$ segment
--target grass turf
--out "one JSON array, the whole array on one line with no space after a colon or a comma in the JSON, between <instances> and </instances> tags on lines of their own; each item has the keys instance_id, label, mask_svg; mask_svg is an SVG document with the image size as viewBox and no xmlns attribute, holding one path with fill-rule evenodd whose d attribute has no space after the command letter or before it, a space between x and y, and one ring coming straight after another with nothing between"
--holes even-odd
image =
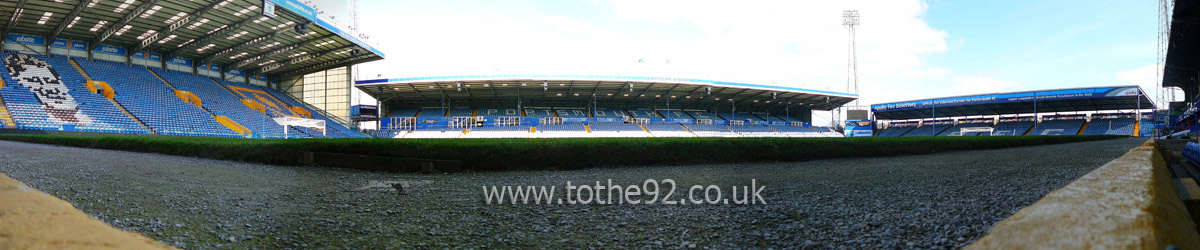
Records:
<instances>
[{"instance_id":1,"label":"grass turf","mask_svg":"<svg viewBox=\"0 0 1200 250\"><path fill-rule=\"evenodd\" d=\"M613 166L662 165L815 160L820 159L909 155L961 150L980 150L1122 138L1126 136L1089 135L1084 136L920 137L816 138L599 138L561 139L268 139L246 139L179 137L112 136L0 135L0 140L6 140L80 147L118 150L286 165L298 165L302 151L461 161L464 169L479 171L510 170L570 169Z\"/></svg>"}]
</instances>

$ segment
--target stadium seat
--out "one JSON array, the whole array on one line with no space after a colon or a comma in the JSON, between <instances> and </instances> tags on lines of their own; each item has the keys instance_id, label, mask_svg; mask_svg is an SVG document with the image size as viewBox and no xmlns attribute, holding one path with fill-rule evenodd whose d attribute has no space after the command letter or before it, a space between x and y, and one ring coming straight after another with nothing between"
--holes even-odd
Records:
<instances>
[{"instance_id":1,"label":"stadium seat","mask_svg":"<svg viewBox=\"0 0 1200 250\"><path fill-rule=\"evenodd\" d=\"M913 137L930 136L934 136L946 130L953 125L942 122L938 123L930 124L925 124L919 127L914 128L901 136L905 137Z\"/></svg>"},{"instance_id":2,"label":"stadium seat","mask_svg":"<svg viewBox=\"0 0 1200 250\"><path fill-rule=\"evenodd\" d=\"M218 123L211 113L201 108L180 100L175 94L171 87L161 81L145 67L137 66L129 66L120 63L104 61L89 61L81 59L72 59L95 80L107 82L116 92L115 100L133 115L160 134L167 135L224 137L243 137L243 136Z\"/></svg>"},{"instance_id":3,"label":"stadium seat","mask_svg":"<svg viewBox=\"0 0 1200 250\"><path fill-rule=\"evenodd\" d=\"M587 109L581 108L554 108L555 113L558 117L567 118L590 118L589 112L590 113Z\"/></svg>"},{"instance_id":4,"label":"stadium seat","mask_svg":"<svg viewBox=\"0 0 1200 250\"><path fill-rule=\"evenodd\" d=\"M998 123L993 127L993 131L990 136L1018 136L1023 135L1032 128L1035 123L1032 121L1003 121Z\"/></svg>"},{"instance_id":5,"label":"stadium seat","mask_svg":"<svg viewBox=\"0 0 1200 250\"><path fill-rule=\"evenodd\" d=\"M696 135L690 132L679 123L653 123L649 124L644 124L645 128L655 137L695 137ZM682 115L686 115L679 111L674 111Z\"/></svg>"},{"instance_id":6,"label":"stadium seat","mask_svg":"<svg viewBox=\"0 0 1200 250\"><path fill-rule=\"evenodd\" d=\"M1132 136L1134 132L1134 128L1136 123L1136 120L1132 118L1102 118L1100 119L1092 119L1084 130L1082 134L1087 135L1097 135L1101 134L1118 135L1127 135Z\"/></svg>"},{"instance_id":7,"label":"stadium seat","mask_svg":"<svg viewBox=\"0 0 1200 250\"><path fill-rule=\"evenodd\" d=\"M723 125L701 124L685 124L683 125L696 135L700 137L740 137L740 134L734 132L727 126Z\"/></svg>"},{"instance_id":8,"label":"stadium seat","mask_svg":"<svg viewBox=\"0 0 1200 250\"><path fill-rule=\"evenodd\" d=\"M588 124L591 130L591 137L650 137L653 135L644 130L641 125L635 124L612 122L596 122Z\"/></svg>"},{"instance_id":9,"label":"stadium seat","mask_svg":"<svg viewBox=\"0 0 1200 250\"><path fill-rule=\"evenodd\" d=\"M955 124L938 134L938 136L978 136L983 134L985 132L974 132L962 133L962 129L967 128L989 128L993 126L993 123L983 122L978 122L974 123L961 123Z\"/></svg>"},{"instance_id":10,"label":"stadium seat","mask_svg":"<svg viewBox=\"0 0 1200 250\"><path fill-rule=\"evenodd\" d=\"M1063 119L1061 120L1049 120L1038 123L1035 127L1034 131L1028 135L1075 135L1079 133L1086 121L1083 119Z\"/></svg>"},{"instance_id":11,"label":"stadium seat","mask_svg":"<svg viewBox=\"0 0 1200 250\"><path fill-rule=\"evenodd\" d=\"M532 137L541 138L581 138L592 137L584 126L585 125L577 123L575 124L551 125L540 125L535 128L536 132Z\"/></svg>"},{"instance_id":12,"label":"stadium seat","mask_svg":"<svg viewBox=\"0 0 1200 250\"><path fill-rule=\"evenodd\" d=\"M481 127L470 128L466 134L465 134L460 138L529 138L532 136L530 132L531 126L485 126Z\"/></svg>"},{"instance_id":13,"label":"stadium seat","mask_svg":"<svg viewBox=\"0 0 1200 250\"><path fill-rule=\"evenodd\" d=\"M767 126L761 125L745 125L743 126L729 126L734 132L738 133L744 137L785 137L786 135Z\"/></svg>"},{"instance_id":14,"label":"stadium seat","mask_svg":"<svg viewBox=\"0 0 1200 250\"><path fill-rule=\"evenodd\" d=\"M615 109L599 108L594 109L594 118L623 118L629 116L623 110Z\"/></svg>"}]
</instances>

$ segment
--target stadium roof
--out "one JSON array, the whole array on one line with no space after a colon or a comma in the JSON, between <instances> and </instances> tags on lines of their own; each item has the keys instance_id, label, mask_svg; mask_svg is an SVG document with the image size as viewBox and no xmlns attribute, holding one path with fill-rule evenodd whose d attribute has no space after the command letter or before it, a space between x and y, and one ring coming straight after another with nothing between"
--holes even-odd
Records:
<instances>
[{"instance_id":1,"label":"stadium roof","mask_svg":"<svg viewBox=\"0 0 1200 250\"><path fill-rule=\"evenodd\" d=\"M1114 110L1155 109L1154 106L1139 86L1116 86L1108 87L1063 89L961 96L919 100L870 105L876 120L904 120L955 117L1065 112Z\"/></svg>"},{"instance_id":2,"label":"stadium roof","mask_svg":"<svg viewBox=\"0 0 1200 250\"><path fill-rule=\"evenodd\" d=\"M790 103L792 107L816 110L829 110L857 99L858 95L826 91L786 87L680 78L579 75L470 75L466 76L424 77L356 81L356 86L382 102L395 102L421 104L440 104L444 100L454 100L480 106L496 103L515 102L519 96L521 100L532 103L592 103L594 93L598 103L612 107L633 106L649 103L666 103L669 98L673 107L688 108L704 108L735 105L738 109L747 108L783 108Z\"/></svg>"},{"instance_id":3,"label":"stadium roof","mask_svg":"<svg viewBox=\"0 0 1200 250\"><path fill-rule=\"evenodd\" d=\"M1180 87L1184 91L1186 100L1189 103L1196 101L1196 97L1200 92L1200 53L1200 0L1175 0L1174 8L1170 25L1170 31L1168 48L1166 56L1162 86L1169 87Z\"/></svg>"},{"instance_id":4,"label":"stadium roof","mask_svg":"<svg viewBox=\"0 0 1200 250\"><path fill-rule=\"evenodd\" d=\"M77 44L84 43L88 51L93 51L102 44L115 46L128 56L143 51L160 54L163 60L172 60L177 56L193 61L193 67L210 63L220 66L222 70L240 69L248 75L264 75L276 78L285 78L337 67L382 59L384 54L318 14L317 10L296 0L274 0L276 18L264 17L264 1L252 0L136 0L114 1L82 0L6 0L0 2L1 15L6 21L0 29L0 37L5 37L6 42L14 42L10 34L38 36L47 44L62 40ZM294 27L302 24L308 28L305 34L298 33Z\"/></svg>"}]
</instances>

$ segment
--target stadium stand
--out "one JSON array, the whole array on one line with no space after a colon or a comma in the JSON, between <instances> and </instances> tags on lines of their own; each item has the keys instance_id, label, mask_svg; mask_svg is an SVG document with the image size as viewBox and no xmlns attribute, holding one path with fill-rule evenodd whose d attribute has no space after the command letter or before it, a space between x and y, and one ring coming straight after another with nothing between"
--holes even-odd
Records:
<instances>
[{"instance_id":1,"label":"stadium stand","mask_svg":"<svg viewBox=\"0 0 1200 250\"><path fill-rule=\"evenodd\" d=\"M785 115L781 115L776 114L774 117L783 121L788 122L802 122L802 121L793 117Z\"/></svg>"},{"instance_id":2,"label":"stadium stand","mask_svg":"<svg viewBox=\"0 0 1200 250\"><path fill-rule=\"evenodd\" d=\"M388 116L389 117L415 117L420 110L421 109L409 108L403 108L401 109L397 109L392 111Z\"/></svg>"},{"instance_id":3,"label":"stadium stand","mask_svg":"<svg viewBox=\"0 0 1200 250\"><path fill-rule=\"evenodd\" d=\"M551 108L525 108L524 111L526 117L538 118L551 117L555 117L555 111Z\"/></svg>"},{"instance_id":4,"label":"stadium stand","mask_svg":"<svg viewBox=\"0 0 1200 250\"><path fill-rule=\"evenodd\" d=\"M843 137L843 135L835 131L831 128L830 127L816 126L811 126L813 127L808 127L808 128L813 130L822 136L819 137Z\"/></svg>"},{"instance_id":5,"label":"stadium stand","mask_svg":"<svg viewBox=\"0 0 1200 250\"><path fill-rule=\"evenodd\" d=\"M645 124L644 127L655 137L695 137L696 135L690 132L679 123L653 123L649 124Z\"/></svg>"},{"instance_id":6,"label":"stadium stand","mask_svg":"<svg viewBox=\"0 0 1200 250\"><path fill-rule=\"evenodd\" d=\"M515 108L491 107L487 107L483 108L478 108L477 113L478 116L491 117L512 117L521 116L521 112Z\"/></svg>"},{"instance_id":7,"label":"stadium stand","mask_svg":"<svg viewBox=\"0 0 1200 250\"><path fill-rule=\"evenodd\" d=\"M1079 133L1086 122L1086 119L1076 118L1059 118L1061 119L1049 120L1045 120L1037 124L1034 131L1028 135L1075 135Z\"/></svg>"},{"instance_id":8,"label":"stadium stand","mask_svg":"<svg viewBox=\"0 0 1200 250\"><path fill-rule=\"evenodd\" d=\"M287 105L296 108L301 109L310 114L312 119L324 120L328 129L329 137L340 138L366 138L367 135L351 129L318 112L311 106L294 99L288 95L273 89L257 86L241 85L245 87L250 87L268 94L275 98L270 101L278 100L284 102L278 105ZM218 83L225 84L227 87L231 85L238 85L237 83L226 81L217 81Z\"/></svg>"},{"instance_id":9,"label":"stadium stand","mask_svg":"<svg viewBox=\"0 0 1200 250\"><path fill-rule=\"evenodd\" d=\"M565 124L561 125L540 125L533 128L536 132L533 136L537 138L579 138L592 137L587 131L583 124Z\"/></svg>"},{"instance_id":10,"label":"stadium stand","mask_svg":"<svg viewBox=\"0 0 1200 250\"><path fill-rule=\"evenodd\" d=\"M1133 135L1136 122L1135 118L1099 118L1095 119L1092 119L1082 133L1082 134L1087 135L1110 134L1108 135Z\"/></svg>"},{"instance_id":11,"label":"stadium stand","mask_svg":"<svg viewBox=\"0 0 1200 250\"><path fill-rule=\"evenodd\" d=\"M962 133L962 129L967 128L989 128L993 126L992 122L985 122L973 121L971 122L962 122L954 124L954 125L938 134L938 136L978 136L984 133L982 132L974 132Z\"/></svg>"},{"instance_id":12,"label":"stadium stand","mask_svg":"<svg viewBox=\"0 0 1200 250\"><path fill-rule=\"evenodd\" d=\"M914 123L899 123L895 124L891 124L886 128L880 130L877 134L878 137L899 137L909 132L918 126Z\"/></svg>"},{"instance_id":13,"label":"stadium stand","mask_svg":"<svg viewBox=\"0 0 1200 250\"><path fill-rule=\"evenodd\" d=\"M617 109L598 108L594 110L594 118L622 118L628 116L623 110Z\"/></svg>"},{"instance_id":14,"label":"stadium stand","mask_svg":"<svg viewBox=\"0 0 1200 250\"><path fill-rule=\"evenodd\" d=\"M84 85L87 80L70 65L66 58L60 56L20 55L10 52L3 53L5 64L0 75L6 83L0 90L0 96L17 128L24 129L33 129L56 130L73 127L74 130L89 132L106 132L144 134L151 132L115 107L115 104L99 94L89 92ZM32 86L32 80L46 83ZM51 99L51 103L44 102Z\"/></svg>"},{"instance_id":15,"label":"stadium stand","mask_svg":"<svg viewBox=\"0 0 1200 250\"><path fill-rule=\"evenodd\" d=\"M754 122L763 121L765 121L755 115L749 113L743 112L737 112L732 116L732 119L727 119L729 120L733 120L750 121Z\"/></svg>"},{"instance_id":16,"label":"stadium stand","mask_svg":"<svg viewBox=\"0 0 1200 250\"><path fill-rule=\"evenodd\" d=\"M13 13L36 11L42 20L12 17L0 36L6 36L0 59L4 65L0 80L0 128L189 136L276 138L288 133L303 138L327 133L329 137L368 137L346 126L350 123L276 90L263 87L289 88L305 75L383 59L384 54L363 41L357 32L343 30L345 26L319 20L311 3L280 4L277 17L273 7L269 18L235 17L265 5L251 1L130 1L119 3L104 1L35 1L29 6L24 0L5 6ZM324 120L327 129L289 129L272 125L273 119L283 116ZM236 85L261 95L248 96L228 87ZM195 28L207 26L206 32L176 32L176 28ZM23 83L34 76L44 84L38 87ZM337 82L350 84L351 79L330 79L328 87ZM121 36L126 31L145 34ZM311 58L289 58L306 54ZM75 25L76 21L97 24ZM112 15L91 15L104 12Z\"/></svg>"},{"instance_id":17,"label":"stadium stand","mask_svg":"<svg viewBox=\"0 0 1200 250\"><path fill-rule=\"evenodd\" d=\"M263 112L256 111L243 104L241 100L231 92L209 78L186 73L155 68L149 68L179 90L188 91L204 100L202 106L214 114L228 117L245 127L265 138L284 138L284 128L273 120L270 116ZM292 127L293 132L288 135L298 135L294 132L302 131ZM320 133L302 133L303 135Z\"/></svg>"},{"instance_id":18,"label":"stadium stand","mask_svg":"<svg viewBox=\"0 0 1200 250\"><path fill-rule=\"evenodd\" d=\"M779 132L782 136L791 137L829 137L825 134L808 127L786 126L775 125L771 125L767 127Z\"/></svg>"},{"instance_id":19,"label":"stadium stand","mask_svg":"<svg viewBox=\"0 0 1200 250\"><path fill-rule=\"evenodd\" d=\"M723 125L701 124L685 124L684 126L694 133L696 135L700 137L739 137L740 135L734 132L727 126Z\"/></svg>"},{"instance_id":20,"label":"stadium stand","mask_svg":"<svg viewBox=\"0 0 1200 250\"><path fill-rule=\"evenodd\" d=\"M446 117L447 109L440 107L426 107L421 109L417 116L418 117L423 118L442 117Z\"/></svg>"},{"instance_id":21,"label":"stadium stand","mask_svg":"<svg viewBox=\"0 0 1200 250\"><path fill-rule=\"evenodd\" d=\"M715 115L707 111L685 111L685 113L698 120L703 119L717 120L722 119Z\"/></svg>"},{"instance_id":22,"label":"stadium stand","mask_svg":"<svg viewBox=\"0 0 1200 250\"><path fill-rule=\"evenodd\" d=\"M1000 120L993 126L991 133L982 132L977 135L999 136L1103 134L1132 135L1143 127L1132 116L1140 110L1157 110L1156 106L1139 86L1129 85L1043 90L947 97L870 105L876 121L905 121L922 120L928 123L932 119L938 120L957 119L966 124L982 119L986 123L997 118L978 118L983 117L996 117ZM929 132L923 127L902 133L899 125L894 129L884 129L876 136L927 136ZM969 125L959 124L942 131L938 135L954 135ZM1090 113L1094 116L1091 122L1082 113ZM1039 124L1034 117L1042 117ZM939 130L948 126L938 125ZM1152 127L1155 122L1149 122Z\"/></svg>"},{"instance_id":23,"label":"stadium stand","mask_svg":"<svg viewBox=\"0 0 1200 250\"><path fill-rule=\"evenodd\" d=\"M1025 135L1035 125L1035 121L1001 121L994 126L991 136L1016 136Z\"/></svg>"},{"instance_id":24,"label":"stadium stand","mask_svg":"<svg viewBox=\"0 0 1200 250\"><path fill-rule=\"evenodd\" d=\"M746 125L744 126L729 126L733 131L739 134L744 137L781 137L784 135L766 126L762 125Z\"/></svg>"},{"instance_id":25,"label":"stadium stand","mask_svg":"<svg viewBox=\"0 0 1200 250\"><path fill-rule=\"evenodd\" d=\"M1200 144L1193 142L1187 142L1184 148L1181 153L1190 163L1195 164L1200 164Z\"/></svg>"},{"instance_id":26,"label":"stadium stand","mask_svg":"<svg viewBox=\"0 0 1200 250\"><path fill-rule=\"evenodd\" d=\"M665 119L692 119L692 117L684 112L685 111L675 110L659 110L658 113L661 116Z\"/></svg>"},{"instance_id":27,"label":"stadium stand","mask_svg":"<svg viewBox=\"0 0 1200 250\"><path fill-rule=\"evenodd\" d=\"M401 137L409 132L406 130L374 130L370 132L372 137L377 138L403 138Z\"/></svg>"},{"instance_id":28,"label":"stadium stand","mask_svg":"<svg viewBox=\"0 0 1200 250\"><path fill-rule=\"evenodd\" d=\"M132 67L115 62L101 61L74 60L83 70L95 80L107 82L117 94L115 100L141 121L159 134L168 135L230 137L243 137L231 129L217 122L211 114L197 106L183 101L174 93L173 88L161 81L147 69L143 67Z\"/></svg>"},{"instance_id":29,"label":"stadium stand","mask_svg":"<svg viewBox=\"0 0 1200 250\"><path fill-rule=\"evenodd\" d=\"M586 109L580 108L554 108L555 112L558 117L567 118L588 118L590 117L589 113Z\"/></svg>"},{"instance_id":30,"label":"stadium stand","mask_svg":"<svg viewBox=\"0 0 1200 250\"><path fill-rule=\"evenodd\" d=\"M641 126L637 124L605 122L597 122L588 124L591 130L591 137L651 137L652 135Z\"/></svg>"},{"instance_id":31,"label":"stadium stand","mask_svg":"<svg viewBox=\"0 0 1200 250\"><path fill-rule=\"evenodd\" d=\"M455 107L451 109L450 110L448 114L449 117L467 117L474 116L474 109L469 107Z\"/></svg>"},{"instance_id":32,"label":"stadium stand","mask_svg":"<svg viewBox=\"0 0 1200 250\"><path fill-rule=\"evenodd\" d=\"M648 109L629 109L628 112L632 118L640 118L657 119L661 119L662 117L657 114L654 110Z\"/></svg>"},{"instance_id":33,"label":"stadium stand","mask_svg":"<svg viewBox=\"0 0 1200 250\"><path fill-rule=\"evenodd\" d=\"M530 132L531 128L530 126L487 126L483 127L470 128L461 138L529 138L532 136Z\"/></svg>"},{"instance_id":34,"label":"stadium stand","mask_svg":"<svg viewBox=\"0 0 1200 250\"><path fill-rule=\"evenodd\" d=\"M426 128L424 129L415 129L401 134L402 138L425 139L441 139L458 138L462 136L464 132L464 129L450 128Z\"/></svg>"},{"instance_id":35,"label":"stadium stand","mask_svg":"<svg viewBox=\"0 0 1200 250\"><path fill-rule=\"evenodd\" d=\"M913 129L901 136L906 137L933 136L943 131L952 126L949 122L939 121L931 124L924 124L919 127Z\"/></svg>"}]
</instances>

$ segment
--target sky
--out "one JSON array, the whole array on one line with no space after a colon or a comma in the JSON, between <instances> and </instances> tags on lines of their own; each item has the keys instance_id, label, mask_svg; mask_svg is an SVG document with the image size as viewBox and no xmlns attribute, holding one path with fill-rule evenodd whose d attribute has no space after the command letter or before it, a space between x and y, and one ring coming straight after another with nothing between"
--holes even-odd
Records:
<instances>
[{"instance_id":1,"label":"sky","mask_svg":"<svg viewBox=\"0 0 1200 250\"><path fill-rule=\"evenodd\" d=\"M650 0L420 0L359 0L360 30L371 37L368 41L386 54L386 59L359 65L357 79L482 74L588 74L682 77L848 92L847 85L849 35L842 23L842 10L857 9L861 17L856 32L860 105L949 96L1047 89L1122 85L1140 85L1156 99L1157 1L1103 0L1094 1L1038 0L986 1L857 0L841 1L784 0L778 1Z\"/></svg>"}]
</instances>

